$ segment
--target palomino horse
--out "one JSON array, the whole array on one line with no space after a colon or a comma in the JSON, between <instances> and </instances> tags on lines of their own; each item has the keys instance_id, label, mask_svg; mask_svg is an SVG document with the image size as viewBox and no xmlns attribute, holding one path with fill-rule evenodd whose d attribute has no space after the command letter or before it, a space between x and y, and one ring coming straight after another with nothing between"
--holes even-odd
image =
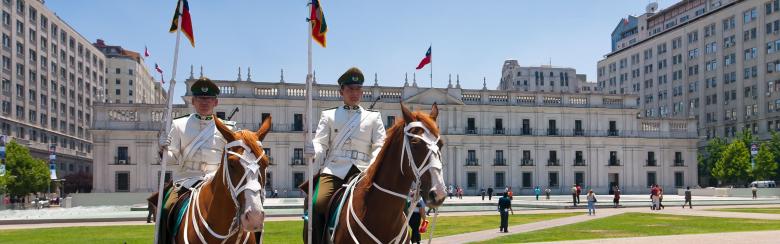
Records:
<instances>
[{"instance_id":1,"label":"palomino horse","mask_svg":"<svg viewBox=\"0 0 780 244\"><path fill-rule=\"evenodd\" d=\"M446 196L440 150L444 143L440 139L439 129L435 121L438 115L438 106L433 104L430 115L419 112L411 112L401 103L403 120L395 123L388 131L385 143L375 161L364 173L353 179L347 191L347 195L338 213L332 238L332 243L404 243L407 239L407 222L419 196L409 197L411 191L423 197L429 207L436 208L442 205ZM411 201L411 208L406 207L407 201Z\"/></svg>"},{"instance_id":2,"label":"palomino horse","mask_svg":"<svg viewBox=\"0 0 780 244\"><path fill-rule=\"evenodd\" d=\"M183 215L175 239L176 243L256 243L255 239L262 239L252 232L262 232L265 214L263 206L264 197L263 188L265 184L265 172L269 162L268 156L264 154L261 143L271 128L271 118L267 117L257 132L242 130L234 133L222 123L219 119L215 119L216 128L223 136L227 142L221 163L214 176L193 190L189 199L189 204L184 205Z\"/></svg>"}]
</instances>

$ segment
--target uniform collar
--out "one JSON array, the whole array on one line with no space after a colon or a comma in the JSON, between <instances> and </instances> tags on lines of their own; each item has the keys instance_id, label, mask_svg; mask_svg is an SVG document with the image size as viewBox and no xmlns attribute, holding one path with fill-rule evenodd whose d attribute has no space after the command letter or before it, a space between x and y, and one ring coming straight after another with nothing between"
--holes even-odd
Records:
<instances>
[{"instance_id":1,"label":"uniform collar","mask_svg":"<svg viewBox=\"0 0 780 244\"><path fill-rule=\"evenodd\" d=\"M213 115L209 115L203 116L196 113L197 114L194 114L195 117L200 120L211 120L213 119Z\"/></svg>"},{"instance_id":2,"label":"uniform collar","mask_svg":"<svg viewBox=\"0 0 780 244\"><path fill-rule=\"evenodd\" d=\"M346 104L341 107L345 110L360 110L361 107L358 105L353 106L347 105Z\"/></svg>"}]
</instances>

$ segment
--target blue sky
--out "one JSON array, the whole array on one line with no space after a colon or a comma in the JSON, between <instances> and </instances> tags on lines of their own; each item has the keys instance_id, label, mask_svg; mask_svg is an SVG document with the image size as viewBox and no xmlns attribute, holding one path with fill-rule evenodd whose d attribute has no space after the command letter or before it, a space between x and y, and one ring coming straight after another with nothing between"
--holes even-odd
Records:
<instances>
[{"instance_id":1,"label":"blue sky","mask_svg":"<svg viewBox=\"0 0 780 244\"><path fill-rule=\"evenodd\" d=\"M403 84L404 73L409 73L410 80L417 64L424 55L429 45L433 44L433 86L446 87L448 74L459 75L463 88L481 88L483 76L487 81L488 88L494 89L498 85L503 60L516 59L524 66L547 64L576 68L578 73L587 74L589 81L595 81L596 62L610 50L610 32L623 17L643 13L648 0L461 1L419 0L374 1L370 0L321 0L329 28L327 48L314 47L314 65L319 83L332 83L349 67L357 65L373 83L373 74L377 72L380 85L399 86ZM201 64L206 76L215 79L236 79L239 65L246 80L246 67L251 67L253 81L280 81L280 70L284 69L286 82L304 82L307 66L307 0L262 1L248 0L214 1L190 0L196 44L195 49L183 42L181 47L177 80L181 81L189 76L190 64L195 66L196 77ZM120 45L128 49L141 52L147 45L152 55L146 61L150 71L157 62L166 72L166 80L171 74L175 36L168 31L176 0L97 1L93 0L47 0L46 5L90 41L101 38L111 45ZM418 84L428 86L429 68L417 72ZM175 102L180 103L185 88L178 82ZM661 9L672 4L677 0L660 0Z\"/></svg>"}]
</instances>

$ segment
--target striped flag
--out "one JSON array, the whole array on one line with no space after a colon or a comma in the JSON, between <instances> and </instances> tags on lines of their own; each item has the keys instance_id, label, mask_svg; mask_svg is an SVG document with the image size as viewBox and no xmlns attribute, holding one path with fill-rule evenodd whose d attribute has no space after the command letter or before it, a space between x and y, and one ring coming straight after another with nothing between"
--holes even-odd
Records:
<instances>
[{"instance_id":1,"label":"striped flag","mask_svg":"<svg viewBox=\"0 0 780 244\"><path fill-rule=\"evenodd\" d=\"M158 65L159 64L155 63L155 69L161 76L161 83L164 84L163 71Z\"/></svg>"},{"instance_id":2,"label":"striped flag","mask_svg":"<svg viewBox=\"0 0 780 244\"><path fill-rule=\"evenodd\" d=\"M311 4L311 11L309 21L311 26L312 38L319 44L324 48L326 45L326 40L327 26L321 6L318 0L312 0L310 4Z\"/></svg>"},{"instance_id":3,"label":"striped flag","mask_svg":"<svg viewBox=\"0 0 780 244\"><path fill-rule=\"evenodd\" d=\"M430 46L425 55L425 56L420 62L416 68L417 70L421 69L426 65L430 63L431 63L432 59L431 47Z\"/></svg>"},{"instance_id":4,"label":"striped flag","mask_svg":"<svg viewBox=\"0 0 780 244\"><path fill-rule=\"evenodd\" d=\"M188 1L186 0L179 0L177 7L174 14L171 26L169 32L173 33L178 30L182 31L182 32L189 40L192 46L194 47L194 35L191 18L189 10Z\"/></svg>"}]
</instances>

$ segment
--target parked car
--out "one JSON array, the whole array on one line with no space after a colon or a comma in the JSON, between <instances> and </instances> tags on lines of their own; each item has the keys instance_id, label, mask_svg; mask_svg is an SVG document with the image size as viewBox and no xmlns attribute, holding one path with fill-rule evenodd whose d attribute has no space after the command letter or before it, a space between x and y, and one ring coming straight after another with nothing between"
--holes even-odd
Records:
<instances>
[{"instance_id":1,"label":"parked car","mask_svg":"<svg viewBox=\"0 0 780 244\"><path fill-rule=\"evenodd\" d=\"M755 186L758 188L775 188L776 186L776 185L775 181L754 181L750 183L750 186Z\"/></svg>"}]
</instances>

